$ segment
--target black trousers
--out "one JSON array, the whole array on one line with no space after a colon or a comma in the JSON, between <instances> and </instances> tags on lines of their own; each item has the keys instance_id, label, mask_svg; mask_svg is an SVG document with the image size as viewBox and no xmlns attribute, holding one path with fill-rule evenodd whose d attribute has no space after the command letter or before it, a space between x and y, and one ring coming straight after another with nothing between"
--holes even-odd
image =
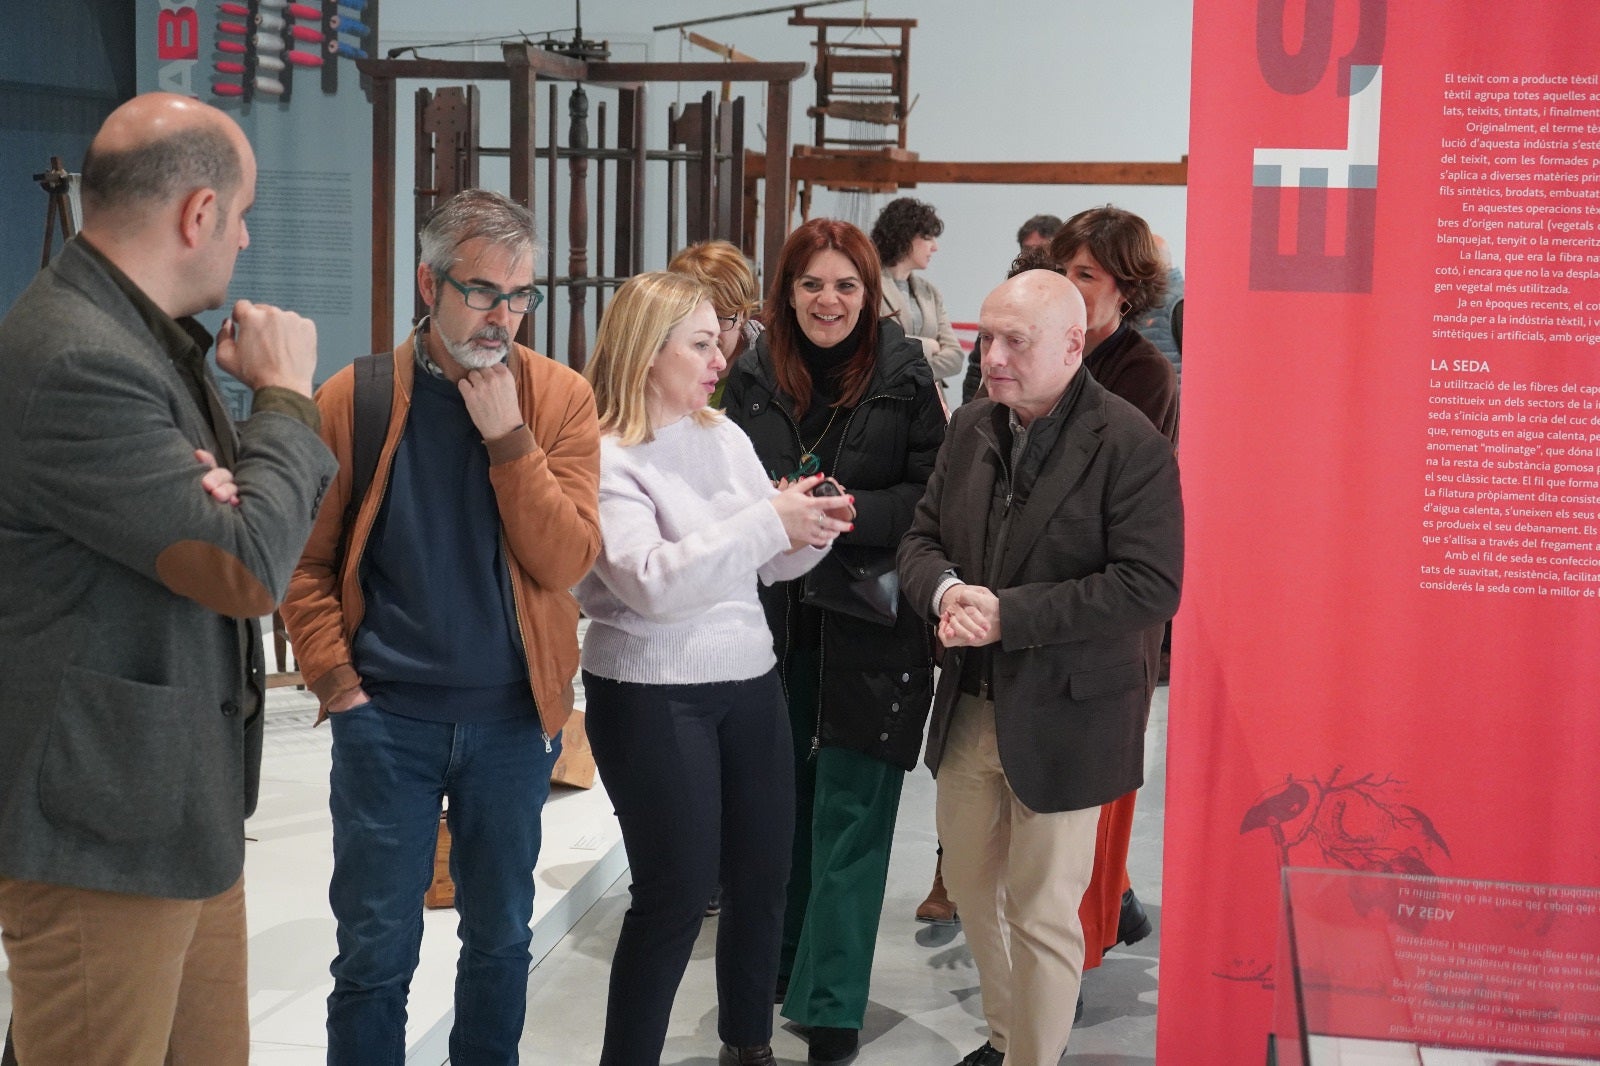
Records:
<instances>
[{"instance_id":1,"label":"black trousers","mask_svg":"<svg viewBox=\"0 0 1600 1066\"><path fill-rule=\"evenodd\" d=\"M792 745L782 691L775 670L753 680L695 685L648 685L619 682L584 673L587 729L597 767L617 813L631 870L631 905L623 920L612 968L601 1066L658 1066L674 998L703 921L706 902L720 881L723 892L716 947L720 1039L737 1047L769 1043L794 821Z\"/></svg>"}]
</instances>

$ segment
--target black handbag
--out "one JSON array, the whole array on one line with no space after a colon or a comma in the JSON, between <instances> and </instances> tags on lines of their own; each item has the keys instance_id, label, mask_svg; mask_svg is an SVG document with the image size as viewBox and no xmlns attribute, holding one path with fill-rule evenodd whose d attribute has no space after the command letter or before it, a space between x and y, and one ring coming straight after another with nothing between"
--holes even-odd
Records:
<instances>
[{"instance_id":1,"label":"black handbag","mask_svg":"<svg viewBox=\"0 0 1600 1066\"><path fill-rule=\"evenodd\" d=\"M896 624L900 595L899 579L893 549L835 549L801 579L800 603L885 626Z\"/></svg>"}]
</instances>

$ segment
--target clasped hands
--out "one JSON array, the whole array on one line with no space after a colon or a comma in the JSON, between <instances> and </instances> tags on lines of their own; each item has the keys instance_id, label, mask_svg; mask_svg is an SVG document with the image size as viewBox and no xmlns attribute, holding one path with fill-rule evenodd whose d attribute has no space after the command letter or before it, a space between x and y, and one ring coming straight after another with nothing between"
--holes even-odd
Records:
<instances>
[{"instance_id":1,"label":"clasped hands","mask_svg":"<svg viewBox=\"0 0 1600 1066\"><path fill-rule=\"evenodd\" d=\"M940 618L937 629L938 638L945 647L980 647L999 642L1001 635L1000 603L997 595L986 587L967 584L957 584L947 589L940 601Z\"/></svg>"}]
</instances>

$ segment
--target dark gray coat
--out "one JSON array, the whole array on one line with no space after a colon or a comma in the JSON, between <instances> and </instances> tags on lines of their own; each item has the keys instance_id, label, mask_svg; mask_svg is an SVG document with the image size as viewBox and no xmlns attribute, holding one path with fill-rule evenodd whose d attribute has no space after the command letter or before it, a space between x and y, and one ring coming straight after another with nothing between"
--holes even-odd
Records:
<instances>
[{"instance_id":1,"label":"dark gray coat","mask_svg":"<svg viewBox=\"0 0 1600 1066\"><path fill-rule=\"evenodd\" d=\"M236 508L214 501L201 489L197 447L221 454L211 426L127 295L80 242L72 242L22 295L0 326L0 876L168 898L204 898L228 888L243 871L243 821L255 805L262 742L260 617L280 599L336 464L312 427L285 412L260 411L238 426L235 476L243 503Z\"/></svg>"},{"instance_id":2,"label":"dark gray coat","mask_svg":"<svg viewBox=\"0 0 1600 1066\"><path fill-rule=\"evenodd\" d=\"M1142 785L1144 723L1148 709L1142 634L1172 616L1178 604L1183 554L1182 504L1173 447L1136 408L1109 393L1085 373L1078 395L1058 417L1064 421L1053 447L1042 457L1030 497L1015 513L994 583L986 553L990 507L997 478L1005 476L1001 441L1008 440L1006 408L984 398L960 407L952 419L931 480L898 554L903 591L913 604L933 617L932 597L945 572L953 567L964 580L993 587L1000 598L1001 640L994 653L993 688L999 755L1009 783L1019 800L1035 812L1055 812L1096 807ZM947 650L932 714L926 761L937 775L967 648Z\"/></svg>"}]
</instances>

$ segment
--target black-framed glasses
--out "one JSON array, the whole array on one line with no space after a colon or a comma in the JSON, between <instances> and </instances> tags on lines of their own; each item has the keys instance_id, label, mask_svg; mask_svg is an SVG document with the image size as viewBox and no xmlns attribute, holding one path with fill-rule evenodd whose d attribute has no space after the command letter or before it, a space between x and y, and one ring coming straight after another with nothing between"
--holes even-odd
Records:
<instances>
[{"instance_id":1,"label":"black-framed glasses","mask_svg":"<svg viewBox=\"0 0 1600 1066\"><path fill-rule=\"evenodd\" d=\"M717 319L719 323L720 331L724 333L729 332L738 327L740 319L739 315L725 316L718 315Z\"/></svg>"},{"instance_id":2,"label":"black-framed glasses","mask_svg":"<svg viewBox=\"0 0 1600 1066\"><path fill-rule=\"evenodd\" d=\"M502 300L506 303L508 311L514 314L525 314L537 309L543 301L543 293L535 289L522 290L506 293L490 287L465 286L444 271L442 278L460 292L468 308L483 311L493 310Z\"/></svg>"}]
</instances>

